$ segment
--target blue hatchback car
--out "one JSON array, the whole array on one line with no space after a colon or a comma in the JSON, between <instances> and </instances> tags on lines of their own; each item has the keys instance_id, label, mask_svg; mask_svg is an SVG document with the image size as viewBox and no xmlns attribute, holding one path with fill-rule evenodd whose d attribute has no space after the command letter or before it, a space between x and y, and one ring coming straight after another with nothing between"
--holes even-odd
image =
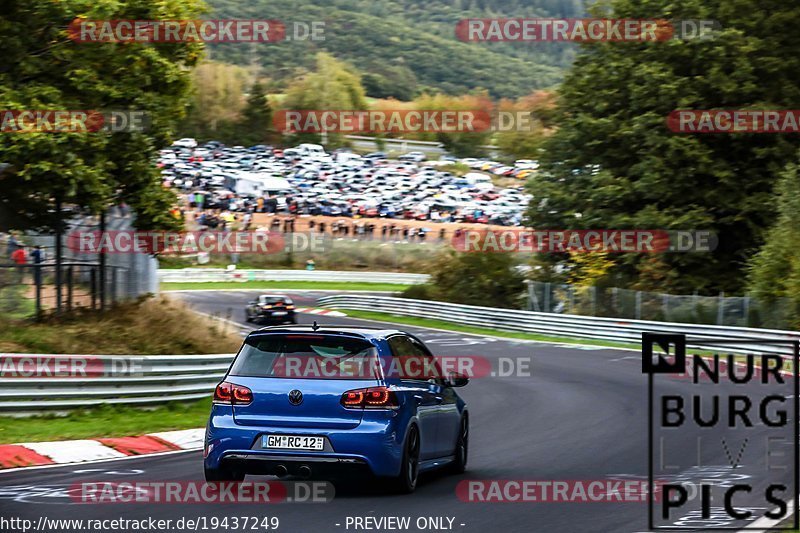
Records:
<instances>
[{"instance_id":1,"label":"blue hatchback car","mask_svg":"<svg viewBox=\"0 0 800 533\"><path fill-rule=\"evenodd\" d=\"M467 462L469 423L467 406L454 389L466 385L468 378L457 374L442 375L435 357L416 336L398 330L357 327L320 327L314 326L265 327L248 335L223 381L217 386L206 433L204 456L205 478L209 481L238 481L248 474L295 475L305 477L334 474L338 470L362 469L385 480L399 492L413 492L420 472L445 467L456 473L464 472Z\"/></svg>"}]
</instances>

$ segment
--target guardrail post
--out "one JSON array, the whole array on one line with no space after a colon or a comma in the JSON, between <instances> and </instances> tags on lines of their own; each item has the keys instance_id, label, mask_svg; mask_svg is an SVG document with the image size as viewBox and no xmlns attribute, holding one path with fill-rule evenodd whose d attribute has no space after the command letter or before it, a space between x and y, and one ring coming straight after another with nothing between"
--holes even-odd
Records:
<instances>
[{"instance_id":1,"label":"guardrail post","mask_svg":"<svg viewBox=\"0 0 800 533\"><path fill-rule=\"evenodd\" d=\"M743 302L743 311L744 325L745 327L749 325L750 298L749 296L745 296Z\"/></svg>"},{"instance_id":2,"label":"guardrail post","mask_svg":"<svg viewBox=\"0 0 800 533\"><path fill-rule=\"evenodd\" d=\"M105 249L103 246L99 254L99 276L100 306L101 310L104 310L106 306L106 259ZM106 214L105 209L100 213L99 223L100 229L100 236L101 238L105 236L106 228Z\"/></svg>"},{"instance_id":3,"label":"guardrail post","mask_svg":"<svg viewBox=\"0 0 800 533\"><path fill-rule=\"evenodd\" d=\"M41 299L42 279L42 266L40 263L36 263L34 267L35 298L35 317L37 321L41 319L42 311Z\"/></svg>"},{"instance_id":4,"label":"guardrail post","mask_svg":"<svg viewBox=\"0 0 800 533\"><path fill-rule=\"evenodd\" d=\"M619 315L618 304L618 294L619 288L615 287L613 288L612 289L612 306L613 312L615 315Z\"/></svg>"},{"instance_id":5,"label":"guardrail post","mask_svg":"<svg viewBox=\"0 0 800 533\"><path fill-rule=\"evenodd\" d=\"M71 312L73 305L73 265L69 265L67 269L67 310Z\"/></svg>"},{"instance_id":6,"label":"guardrail post","mask_svg":"<svg viewBox=\"0 0 800 533\"><path fill-rule=\"evenodd\" d=\"M720 293L718 299L717 321L717 325L723 325L724 319L724 301L725 295L724 291Z\"/></svg>"},{"instance_id":7,"label":"guardrail post","mask_svg":"<svg viewBox=\"0 0 800 533\"><path fill-rule=\"evenodd\" d=\"M635 317L637 320L641 320L642 312L642 291L636 291L635 300Z\"/></svg>"},{"instance_id":8,"label":"guardrail post","mask_svg":"<svg viewBox=\"0 0 800 533\"><path fill-rule=\"evenodd\" d=\"M546 282L544 288L544 305L543 303L545 313L549 313L551 308L550 303L550 286L551 286L550 282Z\"/></svg>"},{"instance_id":9,"label":"guardrail post","mask_svg":"<svg viewBox=\"0 0 800 533\"><path fill-rule=\"evenodd\" d=\"M93 310L96 309L97 295L97 291L96 282L97 274L96 270L93 266L90 270L90 283L91 303L91 307Z\"/></svg>"},{"instance_id":10,"label":"guardrail post","mask_svg":"<svg viewBox=\"0 0 800 533\"><path fill-rule=\"evenodd\" d=\"M534 292L533 285L533 280L526 280L525 282L527 286L528 297L527 304L527 311L533 311Z\"/></svg>"},{"instance_id":11,"label":"guardrail post","mask_svg":"<svg viewBox=\"0 0 800 533\"><path fill-rule=\"evenodd\" d=\"M567 285L567 289L569 296L569 304L570 306L569 313L574 314L575 312L575 293L574 289L571 285Z\"/></svg>"},{"instance_id":12,"label":"guardrail post","mask_svg":"<svg viewBox=\"0 0 800 533\"><path fill-rule=\"evenodd\" d=\"M110 296L112 305L115 305L117 300L117 268L112 266L111 271L111 279Z\"/></svg>"}]
</instances>

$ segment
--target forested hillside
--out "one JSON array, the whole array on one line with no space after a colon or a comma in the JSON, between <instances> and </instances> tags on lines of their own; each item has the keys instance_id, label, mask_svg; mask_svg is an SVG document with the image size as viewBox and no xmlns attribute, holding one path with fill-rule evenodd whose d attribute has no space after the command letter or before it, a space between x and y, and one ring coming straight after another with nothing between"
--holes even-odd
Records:
<instances>
[{"instance_id":1,"label":"forested hillside","mask_svg":"<svg viewBox=\"0 0 800 533\"><path fill-rule=\"evenodd\" d=\"M249 46L233 43L213 45L209 52L214 60L244 65L261 65L264 74L275 82L274 90L279 90L302 69L313 68L315 52L325 51L351 63L364 74L364 84L369 96L408 99L421 90L432 88L452 94L461 94L477 89L487 89L492 97L515 97L531 93L533 89L551 87L561 81L563 68L570 64L575 51L574 45L567 43L472 43L457 41L454 29L457 21L467 18L508 17L573 17L582 15L582 0L432 0L208 0L213 10L208 16L216 18L251 18L278 19L288 23L325 21L325 40L317 42L306 41L256 44Z\"/></svg>"}]
</instances>

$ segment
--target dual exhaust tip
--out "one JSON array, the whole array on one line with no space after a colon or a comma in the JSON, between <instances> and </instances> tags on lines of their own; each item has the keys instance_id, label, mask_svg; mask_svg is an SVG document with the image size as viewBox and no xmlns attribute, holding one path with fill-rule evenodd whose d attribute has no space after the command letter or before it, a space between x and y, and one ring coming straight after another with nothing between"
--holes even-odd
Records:
<instances>
[{"instance_id":1,"label":"dual exhaust tip","mask_svg":"<svg viewBox=\"0 0 800 533\"><path fill-rule=\"evenodd\" d=\"M311 468L307 465L301 465L298 469L298 475L303 478L307 478L311 477L312 472ZM275 474L279 477L285 477L289 475L289 471L287 467L282 464L278 464L275 469Z\"/></svg>"}]
</instances>

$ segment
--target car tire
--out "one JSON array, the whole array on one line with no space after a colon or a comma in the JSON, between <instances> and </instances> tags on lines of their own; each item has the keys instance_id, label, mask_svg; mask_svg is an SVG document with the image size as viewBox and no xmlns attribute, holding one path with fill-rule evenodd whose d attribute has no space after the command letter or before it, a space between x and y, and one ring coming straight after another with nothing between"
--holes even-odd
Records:
<instances>
[{"instance_id":1,"label":"car tire","mask_svg":"<svg viewBox=\"0 0 800 533\"><path fill-rule=\"evenodd\" d=\"M204 473L206 482L239 482L243 481L246 473L226 468L212 469L204 468Z\"/></svg>"},{"instance_id":2,"label":"car tire","mask_svg":"<svg viewBox=\"0 0 800 533\"><path fill-rule=\"evenodd\" d=\"M449 471L454 474L461 474L465 472L468 458L469 426L468 416L462 416L461 423L454 453L455 457L454 462L450 464Z\"/></svg>"},{"instance_id":3,"label":"car tire","mask_svg":"<svg viewBox=\"0 0 800 533\"><path fill-rule=\"evenodd\" d=\"M245 320L247 323L251 323L254 321L248 312L245 312Z\"/></svg>"},{"instance_id":4,"label":"car tire","mask_svg":"<svg viewBox=\"0 0 800 533\"><path fill-rule=\"evenodd\" d=\"M404 494L408 494L415 491L418 479L419 470L420 437L418 427L412 424L409 429L406 437L406 441L404 445L403 455L400 473L396 478L392 478L389 482L389 488L394 492Z\"/></svg>"}]
</instances>

